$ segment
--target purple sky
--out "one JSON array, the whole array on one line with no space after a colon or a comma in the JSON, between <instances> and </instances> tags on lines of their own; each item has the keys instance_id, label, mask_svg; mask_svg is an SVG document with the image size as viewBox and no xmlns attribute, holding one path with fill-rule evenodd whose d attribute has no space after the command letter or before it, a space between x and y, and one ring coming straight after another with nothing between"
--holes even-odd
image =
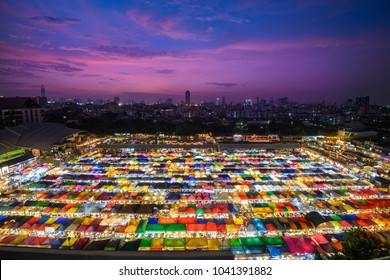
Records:
<instances>
[{"instance_id":1,"label":"purple sky","mask_svg":"<svg viewBox=\"0 0 390 280\"><path fill-rule=\"evenodd\" d=\"M29 1L1 0L0 5L0 95L10 96L21 95L38 95L41 83L45 85L48 97L99 97L120 96L122 100L156 99L160 94L163 99L169 96L176 96L175 100L183 100L185 90L190 89L193 100L213 100L224 95L227 101L258 97L263 98L288 96L292 101L344 101L348 98L360 95L370 95L372 101L381 104L390 104L390 1L380 1L192 1Z\"/></svg>"}]
</instances>

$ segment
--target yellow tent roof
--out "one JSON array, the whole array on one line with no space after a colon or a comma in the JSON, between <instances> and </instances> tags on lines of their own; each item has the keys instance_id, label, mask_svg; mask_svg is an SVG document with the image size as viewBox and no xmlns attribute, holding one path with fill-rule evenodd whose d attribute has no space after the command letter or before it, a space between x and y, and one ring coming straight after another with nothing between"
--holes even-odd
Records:
<instances>
[{"instance_id":1,"label":"yellow tent roof","mask_svg":"<svg viewBox=\"0 0 390 280\"><path fill-rule=\"evenodd\" d=\"M228 233L233 233L237 232L236 226L233 224L226 224L226 229Z\"/></svg>"},{"instance_id":2,"label":"yellow tent roof","mask_svg":"<svg viewBox=\"0 0 390 280\"><path fill-rule=\"evenodd\" d=\"M206 238L187 238L186 241L186 248L191 248L195 249L200 248L208 248L208 242Z\"/></svg>"},{"instance_id":3,"label":"yellow tent roof","mask_svg":"<svg viewBox=\"0 0 390 280\"><path fill-rule=\"evenodd\" d=\"M164 240L163 238L155 238L157 239L153 239L151 246L151 248L161 248L161 249L163 248L163 244Z\"/></svg>"},{"instance_id":4,"label":"yellow tent roof","mask_svg":"<svg viewBox=\"0 0 390 280\"><path fill-rule=\"evenodd\" d=\"M207 239L208 245L208 249L211 250L220 250L220 245L217 239L209 239L208 241Z\"/></svg>"}]
</instances>

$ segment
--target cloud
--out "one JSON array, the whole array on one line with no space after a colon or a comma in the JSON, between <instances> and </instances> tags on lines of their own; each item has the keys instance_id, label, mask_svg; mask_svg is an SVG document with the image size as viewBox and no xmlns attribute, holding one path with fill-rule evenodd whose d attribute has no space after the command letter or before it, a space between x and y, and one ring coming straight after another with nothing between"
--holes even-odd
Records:
<instances>
[{"instance_id":1,"label":"cloud","mask_svg":"<svg viewBox=\"0 0 390 280\"><path fill-rule=\"evenodd\" d=\"M81 67L85 67L89 65L83 62L78 61L74 61L67 59L62 58L58 58L57 61L65 62L66 63L75 65Z\"/></svg>"},{"instance_id":2,"label":"cloud","mask_svg":"<svg viewBox=\"0 0 390 280\"><path fill-rule=\"evenodd\" d=\"M88 77L86 78L93 77L101 77L101 75L99 74L82 74L84 75L80 75L80 77Z\"/></svg>"},{"instance_id":3,"label":"cloud","mask_svg":"<svg viewBox=\"0 0 390 280\"><path fill-rule=\"evenodd\" d=\"M156 52L140 49L141 48L124 47L113 45L103 45L95 47L87 48L83 48L63 46L58 47L60 50L71 51L77 51L87 53L91 55L107 56L112 57L118 57L141 58L146 58L166 55L166 52Z\"/></svg>"},{"instance_id":4,"label":"cloud","mask_svg":"<svg viewBox=\"0 0 390 280\"><path fill-rule=\"evenodd\" d=\"M196 34L196 32L191 32L185 29L183 22L176 18L165 18L167 17L159 18L158 16L132 9L127 11L127 17L134 23L140 27L153 35L161 36L169 38L175 40L203 41L207 41L209 39L203 34Z\"/></svg>"},{"instance_id":5,"label":"cloud","mask_svg":"<svg viewBox=\"0 0 390 280\"><path fill-rule=\"evenodd\" d=\"M206 82L207 85L213 85L219 87L234 87L238 85L235 83L231 83L215 82Z\"/></svg>"},{"instance_id":6,"label":"cloud","mask_svg":"<svg viewBox=\"0 0 390 280\"><path fill-rule=\"evenodd\" d=\"M159 74L175 74L176 72L176 70L172 69L162 69L160 70L156 70L156 73Z\"/></svg>"},{"instance_id":7,"label":"cloud","mask_svg":"<svg viewBox=\"0 0 390 280\"><path fill-rule=\"evenodd\" d=\"M11 76L23 78L40 78L40 76L35 75L35 74L28 71L25 71L21 69L4 68L0 68L0 75Z\"/></svg>"},{"instance_id":8,"label":"cloud","mask_svg":"<svg viewBox=\"0 0 390 280\"><path fill-rule=\"evenodd\" d=\"M289 57L306 56L314 53L325 52L329 50L340 49L353 49L364 48L368 46L368 43L363 40L349 40L325 38L306 38L308 39L294 40L268 41L244 41L237 43L230 44L214 48L197 50L193 52L193 56L203 57L207 57L214 60L242 60L252 60L267 57ZM370 41L371 46L374 44Z\"/></svg>"},{"instance_id":9,"label":"cloud","mask_svg":"<svg viewBox=\"0 0 390 280\"><path fill-rule=\"evenodd\" d=\"M160 56L165 54L162 52L155 52L144 50L139 48L135 48L123 47L112 45L114 46L101 46L94 48L92 48L92 50L102 54L115 55L123 56L128 57L147 57Z\"/></svg>"},{"instance_id":10,"label":"cloud","mask_svg":"<svg viewBox=\"0 0 390 280\"><path fill-rule=\"evenodd\" d=\"M0 85L3 87L10 88L17 88L26 86L27 84L23 82L12 82L4 81L0 81ZM1 69L0 71L1 73Z\"/></svg>"},{"instance_id":11,"label":"cloud","mask_svg":"<svg viewBox=\"0 0 390 280\"><path fill-rule=\"evenodd\" d=\"M37 62L32 60L6 59L0 59L0 75L9 75L18 77L31 78L41 78L33 72L59 72L67 74L82 71L84 70L67 64L62 63L48 62Z\"/></svg>"},{"instance_id":12,"label":"cloud","mask_svg":"<svg viewBox=\"0 0 390 280\"><path fill-rule=\"evenodd\" d=\"M72 18L59 18L48 16L33 16L35 17L31 17L31 20L43 23L56 24L74 24L81 23L81 21L80 19Z\"/></svg>"},{"instance_id":13,"label":"cloud","mask_svg":"<svg viewBox=\"0 0 390 280\"><path fill-rule=\"evenodd\" d=\"M23 39L27 40L31 39L31 36L25 35L18 35L12 34L8 36L13 39Z\"/></svg>"},{"instance_id":14,"label":"cloud","mask_svg":"<svg viewBox=\"0 0 390 280\"><path fill-rule=\"evenodd\" d=\"M238 24L242 24L250 21L247 19L235 17L227 14L218 14L214 15L205 17L196 17L195 19L199 21L211 22L212 21L225 21L234 23Z\"/></svg>"}]
</instances>

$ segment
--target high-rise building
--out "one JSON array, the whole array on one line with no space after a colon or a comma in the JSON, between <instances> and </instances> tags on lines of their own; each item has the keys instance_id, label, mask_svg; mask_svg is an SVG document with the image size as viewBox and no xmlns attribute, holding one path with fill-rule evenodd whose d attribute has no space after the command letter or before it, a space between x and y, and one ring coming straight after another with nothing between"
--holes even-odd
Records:
<instances>
[{"instance_id":1,"label":"high-rise building","mask_svg":"<svg viewBox=\"0 0 390 280\"><path fill-rule=\"evenodd\" d=\"M120 103L120 97L119 96L115 96L114 98L114 102L118 104Z\"/></svg>"},{"instance_id":2,"label":"high-rise building","mask_svg":"<svg viewBox=\"0 0 390 280\"><path fill-rule=\"evenodd\" d=\"M355 104L358 106L356 107L364 106L368 106L370 102L370 96L358 96L360 97L356 97L356 99Z\"/></svg>"},{"instance_id":3,"label":"high-rise building","mask_svg":"<svg viewBox=\"0 0 390 280\"><path fill-rule=\"evenodd\" d=\"M190 96L190 92L188 89L185 93L185 105L190 105L191 103Z\"/></svg>"},{"instance_id":4,"label":"high-rise building","mask_svg":"<svg viewBox=\"0 0 390 280\"><path fill-rule=\"evenodd\" d=\"M33 97L35 102L39 105L42 106L48 105L47 104L47 99L45 91L45 89L44 85L41 85L40 91L41 93L40 97L39 95L35 97Z\"/></svg>"},{"instance_id":5,"label":"high-rise building","mask_svg":"<svg viewBox=\"0 0 390 280\"><path fill-rule=\"evenodd\" d=\"M281 105L287 105L289 103L288 98L289 97L282 97L284 98L279 98L277 101L278 104Z\"/></svg>"},{"instance_id":6,"label":"high-rise building","mask_svg":"<svg viewBox=\"0 0 390 280\"><path fill-rule=\"evenodd\" d=\"M251 99L246 99L244 103L245 108L246 107L249 107L253 106L253 100Z\"/></svg>"},{"instance_id":7,"label":"high-rise building","mask_svg":"<svg viewBox=\"0 0 390 280\"><path fill-rule=\"evenodd\" d=\"M45 93L45 89L44 85L41 85L41 97L46 97Z\"/></svg>"},{"instance_id":8,"label":"high-rise building","mask_svg":"<svg viewBox=\"0 0 390 280\"><path fill-rule=\"evenodd\" d=\"M220 106L220 98L216 98L215 104L216 106Z\"/></svg>"},{"instance_id":9,"label":"high-rise building","mask_svg":"<svg viewBox=\"0 0 390 280\"><path fill-rule=\"evenodd\" d=\"M225 97L223 95L222 100L222 106L225 106Z\"/></svg>"}]
</instances>

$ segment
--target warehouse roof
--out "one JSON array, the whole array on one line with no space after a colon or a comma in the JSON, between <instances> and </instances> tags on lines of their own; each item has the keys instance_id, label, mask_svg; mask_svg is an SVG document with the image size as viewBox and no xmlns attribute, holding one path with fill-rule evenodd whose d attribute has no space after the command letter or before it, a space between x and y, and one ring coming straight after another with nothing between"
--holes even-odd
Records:
<instances>
[{"instance_id":1,"label":"warehouse roof","mask_svg":"<svg viewBox=\"0 0 390 280\"><path fill-rule=\"evenodd\" d=\"M67 137L73 134L82 132L83 131L67 127L63 124L53 123L36 123L32 124L26 125L21 125L7 128L0 130L0 141L2 141L15 146L30 148L34 148L48 151L51 149L52 145L56 143L60 143Z\"/></svg>"}]
</instances>

